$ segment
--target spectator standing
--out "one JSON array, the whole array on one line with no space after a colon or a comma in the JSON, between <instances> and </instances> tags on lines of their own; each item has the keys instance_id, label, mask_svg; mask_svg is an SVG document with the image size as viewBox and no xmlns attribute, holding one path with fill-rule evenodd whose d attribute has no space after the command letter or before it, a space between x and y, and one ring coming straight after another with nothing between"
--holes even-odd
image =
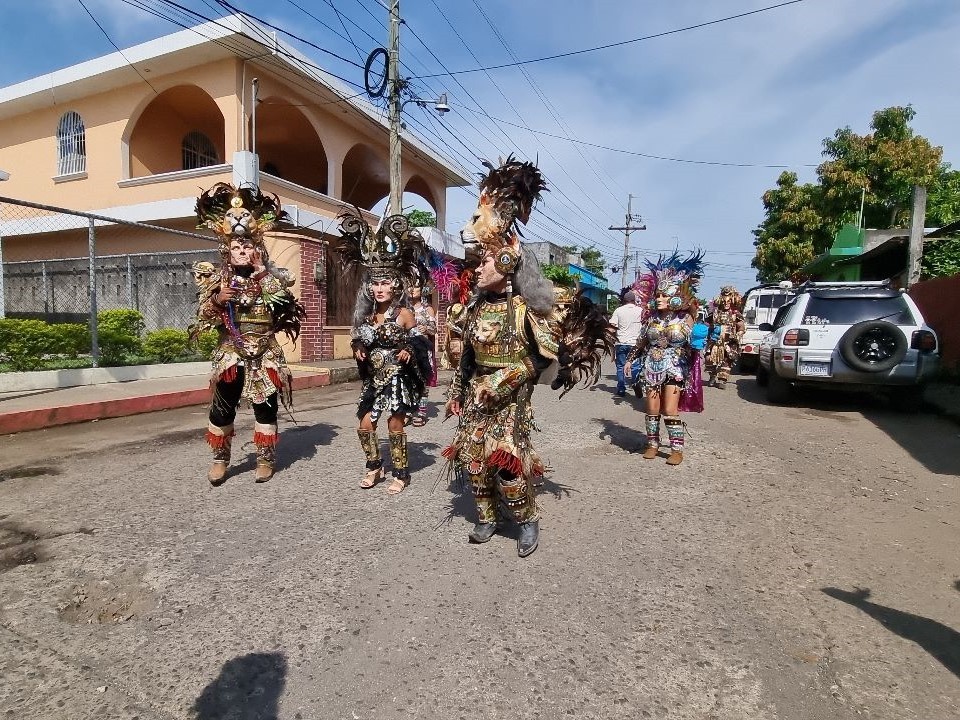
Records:
<instances>
[{"instance_id":1,"label":"spectator standing","mask_svg":"<svg viewBox=\"0 0 960 720\"><path fill-rule=\"evenodd\" d=\"M625 395L626 389L624 370L627 355L635 346L642 330L643 322L643 309L636 304L636 297L634 291L629 291L624 294L622 304L616 309L611 317L610 323L616 330L617 337L615 351L617 385L616 394L621 397Z\"/></svg>"}]
</instances>

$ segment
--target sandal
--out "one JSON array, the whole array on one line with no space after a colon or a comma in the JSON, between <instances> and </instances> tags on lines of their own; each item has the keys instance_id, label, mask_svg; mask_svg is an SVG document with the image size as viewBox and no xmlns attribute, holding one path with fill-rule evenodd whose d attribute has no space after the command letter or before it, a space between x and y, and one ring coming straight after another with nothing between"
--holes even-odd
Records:
<instances>
[{"instance_id":1,"label":"sandal","mask_svg":"<svg viewBox=\"0 0 960 720\"><path fill-rule=\"evenodd\" d=\"M427 420L426 416L417 414L413 417L412 422L413 427L422 427L426 424Z\"/></svg>"},{"instance_id":2,"label":"sandal","mask_svg":"<svg viewBox=\"0 0 960 720\"><path fill-rule=\"evenodd\" d=\"M393 495L400 494L410 483L410 479L397 477L395 476L387 489L387 493Z\"/></svg>"},{"instance_id":3,"label":"sandal","mask_svg":"<svg viewBox=\"0 0 960 720\"><path fill-rule=\"evenodd\" d=\"M378 482L384 479L384 467L374 469L370 470L369 469L359 483L359 488L368 489L374 487Z\"/></svg>"}]
</instances>

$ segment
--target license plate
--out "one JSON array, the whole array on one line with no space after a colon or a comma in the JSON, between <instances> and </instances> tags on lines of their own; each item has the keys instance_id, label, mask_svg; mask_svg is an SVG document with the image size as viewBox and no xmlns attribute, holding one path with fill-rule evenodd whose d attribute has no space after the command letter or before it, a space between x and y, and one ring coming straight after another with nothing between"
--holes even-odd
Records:
<instances>
[{"instance_id":1,"label":"license plate","mask_svg":"<svg viewBox=\"0 0 960 720\"><path fill-rule=\"evenodd\" d=\"M801 362L799 365L799 376L831 377L830 364L828 363L808 362Z\"/></svg>"}]
</instances>

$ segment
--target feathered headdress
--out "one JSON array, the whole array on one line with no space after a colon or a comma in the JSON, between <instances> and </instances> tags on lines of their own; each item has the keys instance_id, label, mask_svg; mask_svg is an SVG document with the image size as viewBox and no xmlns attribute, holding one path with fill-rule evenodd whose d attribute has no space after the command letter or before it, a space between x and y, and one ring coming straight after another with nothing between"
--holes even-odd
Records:
<instances>
[{"instance_id":1,"label":"feathered headdress","mask_svg":"<svg viewBox=\"0 0 960 720\"><path fill-rule=\"evenodd\" d=\"M288 215L283 210L278 196L265 194L255 185L248 185L237 187L221 181L199 196L195 206L195 211L198 221L198 227L206 227L212 229L220 236L221 252L228 250L230 240L237 238L251 241L262 248L264 234L276 226L280 222L288 219Z\"/></svg>"},{"instance_id":2,"label":"feathered headdress","mask_svg":"<svg viewBox=\"0 0 960 720\"><path fill-rule=\"evenodd\" d=\"M478 244L487 252L494 254L498 271L508 274L515 270L520 257L520 226L527 223L535 205L541 198L541 193L548 190L541 171L531 162L521 162L510 155L496 167L486 160L482 163L489 170L481 179L479 184L480 194L477 214L461 233L465 245Z\"/></svg>"},{"instance_id":3,"label":"feathered headdress","mask_svg":"<svg viewBox=\"0 0 960 720\"><path fill-rule=\"evenodd\" d=\"M670 309L676 311L693 308L697 301L696 294L703 271L703 252L697 249L684 258L676 251L667 257L661 255L656 262L645 261L647 272L638 277L632 288L637 296L637 304L651 310L656 308L656 296L662 295L670 298Z\"/></svg>"},{"instance_id":4,"label":"feathered headdress","mask_svg":"<svg viewBox=\"0 0 960 720\"><path fill-rule=\"evenodd\" d=\"M407 218L402 215L392 215L385 217L379 227L373 231L358 210L346 211L338 215L341 243L335 248L345 268L360 264L367 270L370 280L389 279L402 286L426 283L429 274L423 262L428 250L424 240L417 230L411 227Z\"/></svg>"},{"instance_id":5,"label":"feathered headdress","mask_svg":"<svg viewBox=\"0 0 960 720\"><path fill-rule=\"evenodd\" d=\"M555 390L562 387L561 398L580 381L585 385L596 383L600 379L602 356L606 354L613 356L616 343L616 333L603 309L584 296L580 289L569 299L558 325L560 344L558 354L559 367L557 376L550 386Z\"/></svg>"},{"instance_id":6,"label":"feathered headdress","mask_svg":"<svg viewBox=\"0 0 960 720\"><path fill-rule=\"evenodd\" d=\"M715 308L721 307L734 310L740 310L743 302L742 296L734 286L727 285L720 288L719 294L711 301L710 305L712 306L711 311Z\"/></svg>"}]
</instances>

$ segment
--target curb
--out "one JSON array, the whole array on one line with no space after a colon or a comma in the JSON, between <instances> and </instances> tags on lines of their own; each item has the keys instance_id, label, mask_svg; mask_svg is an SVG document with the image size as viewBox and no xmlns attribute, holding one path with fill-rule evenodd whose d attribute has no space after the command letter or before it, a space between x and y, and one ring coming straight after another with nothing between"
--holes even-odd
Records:
<instances>
[{"instance_id":1,"label":"curb","mask_svg":"<svg viewBox=\"0 0 960 720\"><path fill-rule=\"evenodd\" d=\"M119 417L198 405L206 405L210 400L210 389L205 387L198 389L164 393L80 404L43 408L0 414L0 435L36 430L62 425ZM320 387L353 381L359 378L357 368L319 368L313 373L293 377L293 390L299 390Z\"/></svg>"}]
</instances>

